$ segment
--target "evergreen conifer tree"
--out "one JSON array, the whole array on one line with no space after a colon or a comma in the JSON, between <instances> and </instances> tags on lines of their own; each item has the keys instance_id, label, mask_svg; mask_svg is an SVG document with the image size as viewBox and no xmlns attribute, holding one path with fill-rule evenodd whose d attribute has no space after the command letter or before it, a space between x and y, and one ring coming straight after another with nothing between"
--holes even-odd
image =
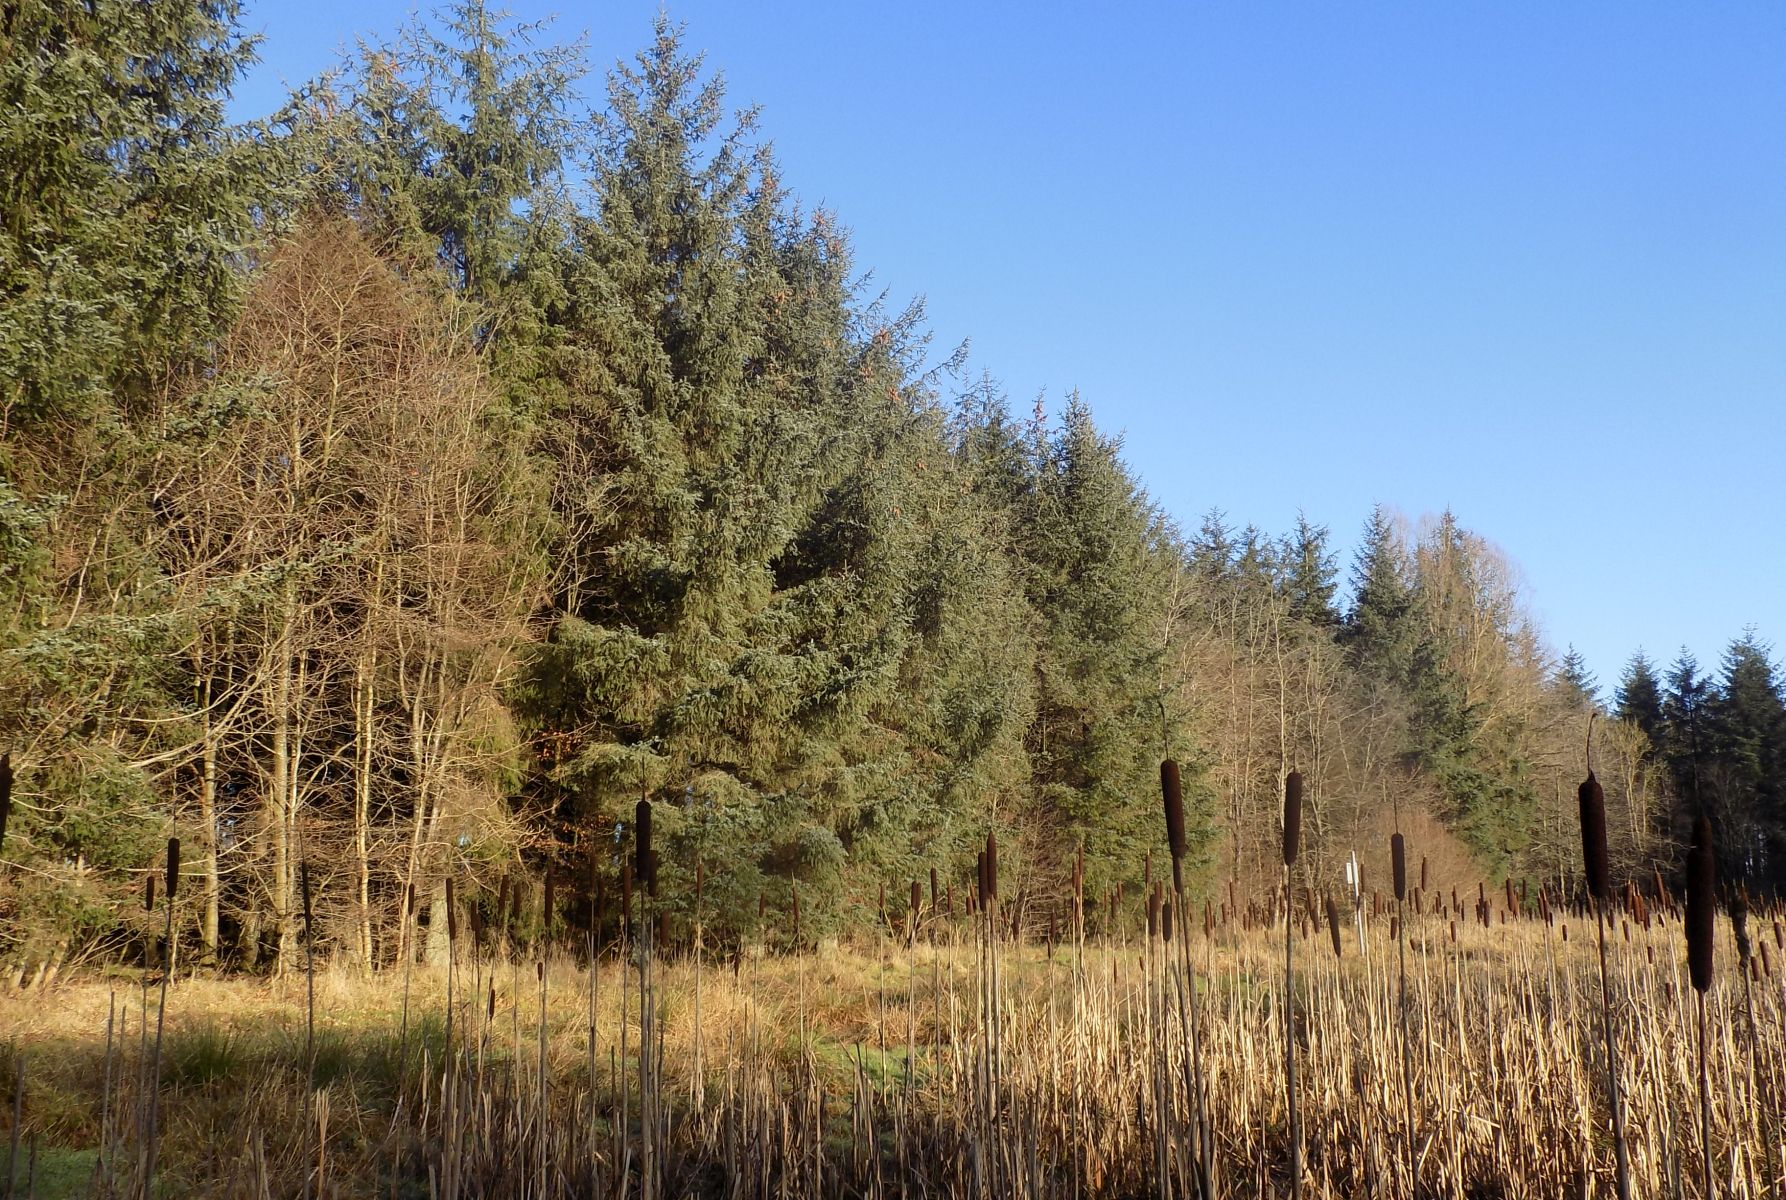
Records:
<instances>
[{"instance_id":1,"label":"evergreen conifer tree","mask_svg":"<svg viewBox=\"0 0 1786 1200\"><path fill-rule=\"evenodd\" d=\"M1640 649L1627 663L1615 696L1615 714L1618 719L1635 724L1649 738L1651 755L1661 751L1664 732L1664 709L1661 683L1656 674L1654 665Z\"/></svg>"}]
</instances>

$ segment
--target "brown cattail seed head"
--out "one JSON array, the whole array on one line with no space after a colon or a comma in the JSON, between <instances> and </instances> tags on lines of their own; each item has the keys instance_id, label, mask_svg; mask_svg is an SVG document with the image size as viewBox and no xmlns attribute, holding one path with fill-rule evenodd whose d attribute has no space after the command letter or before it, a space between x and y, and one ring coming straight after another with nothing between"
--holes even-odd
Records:
<instances>
[{"instance_id":1,"label":"brown cattail seed head","mask_svg":"<svg viewBox=\"0 0 1786 1200\"><path fill-rule=\"evenodd\" d=\"M1301 772L1292 770L1285 779L1283 842L1283 860L1286 867L1293 865L1298 854L1302 805L1302 793L1303 781Z\"/></svg>"},{"instance_id":2,"label":"brown cattail seed head","mask_svg":"<svg viewBox=\"0 0 1786 1200\"><path fill-rule=\"evenodd\" d=\"M646 882L647 893L654 900L658 894L659 866L660 858L656 850L652 849L648 856Z\"/></svg>"},{"instance_id":3,"label":"brown cattail seed head","mask_svg":"<svg viewBox=\"0 0 1786 1200\"><path fill-rule=\"evenodd\" d=\"M648 884L651 877L650 866L650 857L652 849L652 806L647 799L642 798L635 806L635 876Z\"/></svg>"},{"instance_id":4,"label":"brown cattail seed head","mask_svg":"<svg viewBox=\"0 0 1786 1200\"><path fill-rule=\"evenodd\" d=\"M1169 847L1175 863L1186 855L1187 846L1182 797L1180 770L1176 760L1168 759L1161 763L1160 772Z\"/></svg>"},{"instance_id":5,"label":"brown cattail seed head","mask_svg":"<svg viewBox=\"0 0 1786 1200\"><path fill-rule=\"evenodd\" d=\"M1173 919L1172 902L1168 899L1162 901L1160 913L1160 929L1162 940L1169 944L1173 937Z\"/></svg>"},{"instance_id":6,"label":"brown cattail seed head","mask_svg":"<svg viewBox=\"0 0 1786 1200\"><path fill-rule=\"evenodd\" d=\"M1420 889L1424 892L1428 890L1428 860L1424 855L1421 860L1420 879Z\"/></svg>"},{"instance_id":7,"label":"brown cattail seed head","mask_svg":"<svg viewBox=\"0 0 1786 1200\"><path fill-rule=\"evenodd\" d=\"M449 944L457 941L458 933L458 910L456 900L456 890L454 881L450 876L445 879L445 901ZM309 894L307 873L301 863L301 877L303 885L307 929L309 920Z\"/></svg>"},{"instance_id":8,"label":"brown cattail seed head","mask_svg":"<svg viewBox=\"0 0 1786 1200\"><path fill-rule=\"evenodd\" d=\"M1715 894L1716 863L1710 819L1702 813L1695 824L1692 844L1687 859L1687 910L1686 929L1689 969L1692 986L1701 993L1708 990L1712 982L1716 907Z\"/></svg>"},{"instance_id":9,"label":"brown cattail seed head","mask_svg":"<svg viewBox=\"0 0 1786 1200\"><path fill-rule=\"evenodd\" d=\"M1604 903L1611 899L1610 874L1606 825L1604 792L1591 770L1578 789L1578 796L1585 868L1589 891L1596 901Z\"/></svg>"},{"instance_id":10,"label":"brown cattail seed head","mask_svg":"<svg viewBox=\"0 0 1786 1200\"><path fill-rule=\"evenodd\" d=\"M978 852L976 865L977 883L975 898L980 905L984 906L988 896L988 888L986 868L986 852L982 850Z\"/></svg>"},{"instance_id":11,"label":"brown cattail seed head","mask_svg":"<svg viewBox=\"0 0 1786 1200\"><path fill-rule=\"evenodd\" d=\"M929 870L930 896L931 907L933 911L938 908L939 898L939 887L938 874L936 869L933 865Z\"/></svg>"},{"instance_id":12,"label":"brown cattail seed head","mask_svg":"<svg viewBox=\"0 0 1786 1200\"><path fill-rule=\"evenodd\" d=\"M994 901L998 900L998 847L995 833L989 830L986 843L987 894L990 899Z\"/></svg>"},{"instance_id":13,"label":"brown cattail seed head","mask_svg":"<svg viewBox=\"0 0 1786 1200\"><path fill-rule=\"evenodd\" d=\"M6 827L10 811L13 772L10 760L10 753L0 754L0 847L3 847Z\"/></svg>"},{"instance_id":14,"label":"brown cattail seed head","mask_svg":"<svg viewBox=\"0 0 1786 1200\"><path fill-rule=\"evenodd\" d=\"M695 867L695 899L697 904L702 901L704 890L704 864L702 859L697 856Z\"/></svg>"},{"instance_id":15,"label":"brown cattail seed head","mask_svg":"<svg viewBox=\"0 0 1786 1200\"><path fill-rule=\"evenodd\" d=\"M144 908L146 912L153 912L156 892L155 885L156 876L152 872L145 877Z\"/></svg>"},{"instance_id":16,"label":"brown cattail seed head","mask_svg":"<svg viewBox=\"0 0 1786 1200\"><path fill-rule=\"evenodd\" d=\"M167 899L170 904L175 900L180 872L180 840L176 837L171 837L167 840L166 855L166 891Z\"/></svg>"},{"instance_id":17,"label":"brown cattail seed head","mask_svg":"<svg viewBox=\"0 0 1786 1200\"><path fill-rule=\"evenodd\" d=\"M1342 949L1339 909L1333 898L1329 896L1326 900L1325 908L1330 932L1332 947L1336 958L1341 957Z\"/></svg>"},{"instance_id":18,"label":"brown cattail seed head","mask_svg":"<svg viewBox=\"0 0 1786 1200\"><path fill-rule=\"evenodd\" d=\"M1398 832L1391 837L1393 891L1397 901L1406 901L1407 879L1405 845L1404 836Z\"/></svg>"}]
</instances>

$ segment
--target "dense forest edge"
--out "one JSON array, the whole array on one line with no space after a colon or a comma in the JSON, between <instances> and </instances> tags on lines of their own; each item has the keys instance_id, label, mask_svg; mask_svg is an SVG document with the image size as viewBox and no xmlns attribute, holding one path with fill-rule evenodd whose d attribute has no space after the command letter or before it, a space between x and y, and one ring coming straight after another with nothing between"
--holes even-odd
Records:
<instances>
[{"instance_id":1,"label":"dense forest edge","mask_svg":"<svg viewBox=\"0 0 1786 1200\"><path fill-rule=\"evenodd\" d=\"M445 951L448 883L540 927L545 904L572 929L615 912L636 801L653 800L670 930L702 874L709 944L784 937L795 892L808 939L888 920L887 881L972 878L975 849L996 832L1017 911L1067 896L1081 853L1088 907L1137 898L1159 832L1158 763L1182 763L1197 890L1244 898L1274 876L1284 775L1306 780L1305 855L1320 880L1357 853L1368 881L1387 878L1388 833L1399 825L1448 882L1581 884L1575 789L1590 764L1605 787L1614 870L1625 879L1676 879L1693 820L1710 815L1727 882L1774 895L1786 881L1786 697L1767 643L1743 630L1713 667L1634 654L1616 686L1601 690L1574 653L1550 649L1524 609L1510 559L1453 515L1371 511L1346 569L1324 528L1306 521L1283 533L1161 511L1077 394L1056 413L1015 410L993 377L932 343L923 313L869 290L836 215L802 209L758 130L666 17L586 109L587 49L466 2L357 54L262 121L230 123L223 104L256 52L232 0L157 0L156 4L0 6L0 736L13 779L0 839L0 960L75 965L139 955L151 932L137 899L172 835L184 845L179 940L185 961L280 971L297 962L301 874L308 878L319 948L370 968Z\"/></svg>"}]
</instances>

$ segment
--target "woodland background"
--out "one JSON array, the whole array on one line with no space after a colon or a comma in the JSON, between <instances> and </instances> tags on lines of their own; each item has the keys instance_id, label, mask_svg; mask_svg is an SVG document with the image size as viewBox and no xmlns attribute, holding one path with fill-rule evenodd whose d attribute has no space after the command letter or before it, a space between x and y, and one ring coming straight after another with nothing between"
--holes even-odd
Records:
<instances>
[{"instance_id":1,"label":"woodland background","mask_svg":"<svg viewBox=\"0 0 1786 1200\"><path fill-rule=\"evenodd\" d=\"M586 51L463 2L303 88L268 120L230 125L222 102L254 53L231 0L0 4L0 742L18 774L0 864L0 957L81 961L132 953L142 942L137 896L170 833L186 845L180 939L197 960L279 971L297 961L299 863L315 886L319 944L370 967L445 948L445 880L472 896L516 895L536 929L551 870L556 918L579 929L616 887L636 800L656 800L667 910L687 903L701 862L711 938L742 938L798 896L808 931L834 934L881 919L881 887L929 872L964 881L986 831L996 830L1020 907L1057 902L1083 847L1089 898L1138 881L1161 838L1156 767L1168 755L1185 764L1201 890L1246 898L1275 880L1281 779L1293 767L1307 779L1306 855L1330 887L1355 850L1373 887L1397 822L1446 887L1518 878L1576 886L1575 787L1591 762L1606 788L1616 868L1626 877L1674 876L1691 819L1709 811L1730 880L1775 893L1786 880L1786 700L1766 643L1744 630L1714 666L1633 656L1617 686L1600 691L1575 655L1549 649L1522 606L1515 566L1456 516L1371 511L1343 580L1328 530L1305 522L1283 533L1161 512L1081 396L1022 412L960 352L937 352L919 308L896 311L867 287L836 216L802 210L756 131L670 23L608 78L604 105L585 108ZM423 946L410 946L399 912L411 884L421 899ZM1199 446L1191 425L1182 454L1251 453L1270 471L1271 448Z\"/></svg>"}]
</instances>

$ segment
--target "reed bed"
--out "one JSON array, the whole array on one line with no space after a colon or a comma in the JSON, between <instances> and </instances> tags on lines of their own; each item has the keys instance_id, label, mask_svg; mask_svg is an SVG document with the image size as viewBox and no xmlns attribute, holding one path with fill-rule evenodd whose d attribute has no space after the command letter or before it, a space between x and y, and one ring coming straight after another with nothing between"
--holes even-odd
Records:
<instances>
[{"instance_id":1,"label":"reed bed","mask_svg":"<svg viewBox=\"0 0 1786 1200\"><path fill-rule=\"evenodd\" d=\"M1148 939L1140 915L1091 931L1070 912L1052 940L1014 941L995 903L953 920L933 905L895 954L873 943L784 956L743 949L719 969L677 952L657 954L642 994L638 942L600 956L531 952L525 969L462 949L450 992L445 970L415 970L405 1010L401 982L329 969L280 983L179 978L169 993L159 1063L142 1023L163 1018L130 987L83 980L60 985L50 1002L0 1005L27 1143L91 1158L81 1195L140 1195L142 1112L159 1114L157 1194L224 1197L967 1196L1289 1196L1293 1133L1283 1080L1285 1011L1293 1011L1302 1192L1316 1196L1451 1197L1610 1194L1614 1187L1595 919L1544 899L1536 914L1453 924L1455 910L1366 917L1364 952L1327 953L1334 918L1302 894L1293 908L1247 926L1178 909L1175 933ZM1645 1196L1706 1196L1740 1197L1777 1196L1786 1082L1786 1012L1776 914L1745 911L1770 959L1719 941L1716 983L1694 991L1680 912L1652 898L1642 911L1607 912L1609 981L1620 1002L1618 1064L1633 1192ZM1284 921L1322 947L1296 964L1294 1004L1282 995Z\"/></svg>"}]
</instances>

